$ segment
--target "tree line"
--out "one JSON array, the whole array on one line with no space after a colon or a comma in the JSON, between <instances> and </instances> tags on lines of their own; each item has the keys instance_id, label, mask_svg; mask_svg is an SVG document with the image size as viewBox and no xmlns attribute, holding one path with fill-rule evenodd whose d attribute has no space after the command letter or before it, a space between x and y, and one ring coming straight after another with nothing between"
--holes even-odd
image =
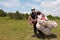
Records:
<instances>
[{"instance_id":1,"label":"tree line","mask_svg":"<svg viewBox=\"0 0 60 40\"><path fill-rule=\"evenodd\" d=\"M0 17L10 17L12 19L28 19L29 14L27 13L23 14L25 13L21 13L18 11L14 12L16 13L8 12L9 13L5 12L1 9L0 12Z\"/></svg>"},{"instance_id":2,"label":"tree line","mask_svg":"<svg viewBox=\"0 0 60 40\"><path fill-rule=\"evenodd\" d=\"M12 19L21 19L19 20L24 19L28 19L29 14L27 13L23 14L25 13L21 13L18 11L14 12L16 13L8 12L9 13L2 11L4 10L0 9L0 17L10 17ZM60 19L60 17L56 16L49 15L47 16L50 20L59 19Z\"/></svg>"}]
</instances>

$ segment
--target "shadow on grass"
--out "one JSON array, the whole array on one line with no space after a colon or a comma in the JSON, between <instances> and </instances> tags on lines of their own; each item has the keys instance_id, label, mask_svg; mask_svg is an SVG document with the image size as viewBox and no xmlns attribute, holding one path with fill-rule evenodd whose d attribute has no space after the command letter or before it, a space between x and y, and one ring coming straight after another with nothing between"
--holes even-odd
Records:
<instances>
[{"instance_id":1,"label":"shadow on grass","mask_svg":"<svg viewBox=\"0 0 60 40\"><path fill-rule=\"evenodd\" d=\"M49 40L53 38L57 38L58 37L54 34L48 35L49 36L37 34L37 38L40 38L42 40L48 39Z\"/></svg>"}]
</instances>

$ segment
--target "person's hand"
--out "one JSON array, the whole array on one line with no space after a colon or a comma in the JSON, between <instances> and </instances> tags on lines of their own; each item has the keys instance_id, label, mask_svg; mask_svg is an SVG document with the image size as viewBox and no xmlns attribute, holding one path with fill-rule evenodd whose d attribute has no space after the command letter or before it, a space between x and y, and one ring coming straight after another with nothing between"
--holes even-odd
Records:
<instances>
[{"instance_id":1,"label":"person's hand","mask_svg":"<svg viewBox=\"0 0 60 40\"><path fill-rule=\"evenodd\" d=\"M29 24L32 25L32 22L30 20Z\"/></svg>"}]
</instances>

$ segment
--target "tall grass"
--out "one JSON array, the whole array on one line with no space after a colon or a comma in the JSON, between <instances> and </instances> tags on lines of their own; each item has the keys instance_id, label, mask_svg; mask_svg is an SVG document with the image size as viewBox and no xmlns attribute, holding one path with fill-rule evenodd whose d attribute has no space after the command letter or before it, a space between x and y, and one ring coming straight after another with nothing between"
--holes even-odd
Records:
<instances>
[{"instance_id":1,"label":"tall grass","mask_svg":"<svg viewBox=\"0 0 60 40\"><path fill-rule=\"evenodd\" d=\"M40 40L40 39L33 37L32 38L33 33L33 29L32 25L29 25L27 20L18 20L10 19L9 17L5 17L1 18L0 16L0 40ZM58 24L57 28L53 29L52 28L52 33L56 34L58 37L58 38L52 40L59 40L60 38L60 30L59 32L60 28L60 20L56 19L58 20L55 20Z\"/></svg>"}]
</instances>

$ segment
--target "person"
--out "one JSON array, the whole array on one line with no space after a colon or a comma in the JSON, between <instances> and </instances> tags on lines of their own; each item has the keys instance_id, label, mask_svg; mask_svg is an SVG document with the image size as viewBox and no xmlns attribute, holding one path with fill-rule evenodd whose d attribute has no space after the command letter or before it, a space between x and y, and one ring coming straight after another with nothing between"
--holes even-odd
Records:
<instances>
[{"instance_id":1,"label":"person","mask_svg":"<svg viewBox=\"0 0 60 40\"><path fill-rule=\"evenodd\" d=\"M34 35L32 36L36 36L37 34L37 30L36 26L37 20L36 22L37 17L37 13L35 12L35 8L31 9L32 13L31 13L28 19L30 24L33 24L34 31Z\"/></svg>"},{"instance_id":2,"label":"person","mask_svg":"<svg viewBox=\"0 0 60 40\"><path fill-rule=\"evenodd\" d=\"M42 34L42 32L38 30L37 30L36 26L37 22L37 15L38 15L42 13L38 11L36 13L35 8L34 8L30 10L33 12L31 13L28 19L30 24L33 24L34 32L34 33L33 37L37 36L37 31Z\"/></svg>"}]
</instances>

